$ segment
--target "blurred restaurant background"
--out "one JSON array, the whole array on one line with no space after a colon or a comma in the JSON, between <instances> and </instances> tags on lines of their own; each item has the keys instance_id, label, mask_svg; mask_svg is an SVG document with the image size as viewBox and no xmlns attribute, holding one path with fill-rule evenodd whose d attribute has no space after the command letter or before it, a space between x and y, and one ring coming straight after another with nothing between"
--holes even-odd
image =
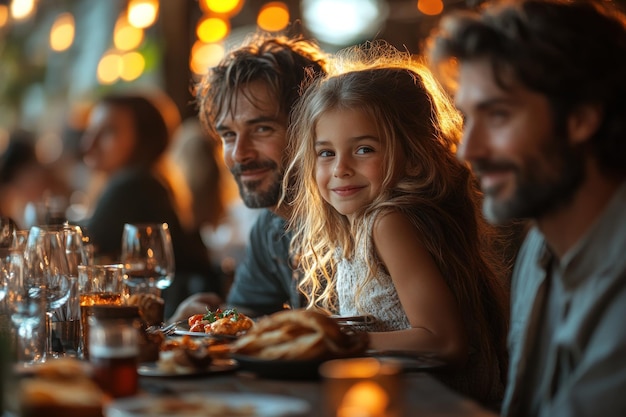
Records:
<instances>
[{"instance_id":1,"label":"blurred restaurant background","mask_svg":"<svg viewBox=\"0 0 626 417\"><path fill-rule=\"evenodd\" d=\"M190 83L220 59L229 47L239 43L249 34L259 29L274 32L302 33L319 41L326 50L331 51L370 39L383 38L400 48L418 53L422 39L442 12L476 2L471 0L289 0L283 1L239 0L0 0L0 125L4 130L21 127L48 133L49 151L56 149L51 134L61 132L64 123L80 123L80 110L96 96L108 91L129 88L160 88L172 98L184 119L196 111L190 104Z\"/></svg>"},{"instance_id":2,"label":"blurred restaurant background","mask_svg":"<svg viewBox=\"0 0 626 417\"><path fill-rule=\"evenodd\" d=\"M0 0L0 158L4 158L11 133L24 130L35 144L37 162L58 176L65 189L57 200L46 197L46 214L73 221L80 221L88 215L89 196L92 180L82 165L79 143L91 106L96 99L109 92L142 90L160 93L171 105L174 120L184 121L197 117L191 88L206 70L218 62L229 49L240 44L247 36L259 30L278 33L301 34L317 40L326 51L331 52L369 40L384 39L398 48L418 55L422 51L425 38L443 15L450 10L477 7L484 0L290 0L278 1L256 0ZM233 182L226 186L226 202L238 196ZM39 219L34 218L19 225L23 227L42 221L39 213ZM228 174L223 181L232 181Z\"/></svg>"}]
</instances>

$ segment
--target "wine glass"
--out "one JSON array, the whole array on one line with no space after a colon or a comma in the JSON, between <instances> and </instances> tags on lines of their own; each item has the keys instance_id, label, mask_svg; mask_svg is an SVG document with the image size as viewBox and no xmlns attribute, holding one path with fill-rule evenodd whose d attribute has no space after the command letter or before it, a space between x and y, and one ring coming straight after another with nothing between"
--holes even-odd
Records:
<instances>
[{"instance_id":1,"label":"wine glass","mask_svg":"<svg viewBox=\"0 0 626 417\"><path fill-rule=\"evenodd\" d=\"M63 354L68 355L79 354L80 328L80 306L78 276L78 266L88 264L88 259L84 244L84 236L81 227L65 222L61 225L46 226L47 230L57 231L61 233L62 242L65 249L65 255L68 263L70 286L70 294L68 300L61 306L52 313L51 331L53 344L52 349L60 355Z\"/></svg>"},{"instance_id":2,"label":"wine glass","mask_svg":"<svg viewBox=\"0 0 626 417\"><path fill-rule=\"evenodd\" d=\"M27 364L44 361L45 339L38 329L42 320L45 308L43 300L39 297L33 295L24 280L24 258L22 252L17 250L12 250L0 259L1 269L7 284L6 298L5 299L7 312L17 329L17 357L20 362Z\"/></svg>"},{"instance_id":3,"label":"wine glass","mask_svg":"<svg viewBox=\"0 0 626 417\"><path fill-rule=\"evenodd\" d=\"M169 287L173 281L175 265L172 242L167 223L126 224L124 226L122 241L121 263L124 265L125 283L137 292L151 292L159 294L161 290Z\"/></svg>"},{"instance_id":4,"label":"wine glass","mask_svg":"<svg viewBox=\"0 0 626 417\"><path fill-rule=\"evenodd\" d=\"M4 257L8 255L8 252L13 243L16 226L12 219L4 216L0 216L0 256ZM6 281L4 278L4 270L0 270L1 275L0 276L0 301L4 298L6 291Z\"/></svg>"},{"instance_id":5,"label":"wine glass","mask_svg":"<svg viewBox=\"0 0 626 417\"><path fill-rule=\"evenodd\" d=\"M43 227L33 226L30 230L24 252L25 268L25 284L32 296L42 298L45 304L46 314L46 349L44 355L44 360L49 356L56 356L52 349L50 322L54 310L65 304L70 296L71 282L69 278L69 270L62 238L64 232L49 230Z\"/></svg>"},{"instance_id":6,"label":"wine glass","mask_svg":"<svg viewBox=\"0 0 626 417\"><path fill-rule=\"evenodd\" d=\"M9 248L13 242L15 230L17 229L15 222L11 218L3 216L0 216L0 249Z\"/></svg>"}]
</instances>

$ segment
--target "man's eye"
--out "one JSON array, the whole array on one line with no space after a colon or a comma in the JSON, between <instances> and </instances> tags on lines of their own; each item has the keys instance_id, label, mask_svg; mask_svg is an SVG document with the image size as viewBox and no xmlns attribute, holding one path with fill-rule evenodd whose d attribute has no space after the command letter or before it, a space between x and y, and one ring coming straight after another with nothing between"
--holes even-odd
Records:
<instances>
[{"instance_id":1,"label":"man's eye","mask_svg":"<svg viewBox=\"0 0 626 417\"><path fill-rule=\"evenodd\" d=\"M509 112L502 110L494 110L489 113L489 119L491 123L501 123L506 121L509 117Z\"/></svg>"},{"instance_id":2,"label":"man's eye","mask_svg":"<svg viewBox=\"0 0 626 417\"><path fill-rule=\"evenodd\" d=\"M222 132L221 135L222 141L226 144L234 142L236 138L236 135L233 133L235 132Z\"/></svg>"},{"instance_id":3,"label":"man's eye","mask_svg":"<svg viewBox=\"0 0 626 417\"><path fill-rule=\"evenodd\" d=\"M257 132L262 133L268 133L273 132L274 129L272 127L263 125L264 126L258 126L256 129Z\"/></svg>"}]
</instances>

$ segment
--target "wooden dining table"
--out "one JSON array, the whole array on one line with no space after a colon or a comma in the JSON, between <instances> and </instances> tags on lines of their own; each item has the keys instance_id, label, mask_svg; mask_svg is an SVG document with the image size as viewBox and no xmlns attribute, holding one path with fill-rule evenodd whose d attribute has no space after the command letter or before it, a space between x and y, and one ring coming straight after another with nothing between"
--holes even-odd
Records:
<instances>
[{"instance_id":1,"label":"wooden dining table","mask_svg":"<svg viewBox=\"0 0 626 417\"><path fill-rule=\"evenodd\" d=\"M171 395L175 396L193 393L218 394L223 393L265 394L283 396L304 400L311 406L309 416L314 417L328 417L324 379L309 379L305 380L279 379L261 377L248 372L234 371L232 372L189 377L182 376L170 377L140 377L140 389L143 395L152 395L156 396ZM427 372L410 372L401 374L399 384L401 388L400 396L403 404L402 416L446 416L483 417L495 415L480 406L475 402L455 392L441 382L433 375Z\"/></svg>"}]
</instances>

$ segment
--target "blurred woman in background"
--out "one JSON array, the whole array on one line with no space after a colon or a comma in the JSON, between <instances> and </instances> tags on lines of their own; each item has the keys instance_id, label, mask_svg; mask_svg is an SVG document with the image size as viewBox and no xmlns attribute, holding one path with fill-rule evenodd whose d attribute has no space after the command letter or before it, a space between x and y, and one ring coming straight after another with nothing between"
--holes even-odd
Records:
<instances>
[{"instance_id":1,"label":"blurred woman in background","mask_svg":"<svg viewBox=\"0 0 626 417\"><path fill-rule=\"evenodd\" d=\"M87 233L95 248L96 257L103 261L117 261L120 255L123 223L141 223L164 222L168 224L172 238L176 267L176 274L173 284L162 293L165 300L166 317L177 304L192 292L209 291L220 293L220 281L211 264L208 251L202 241L197 228L183 228L181 221L189 207L189 194L184 184L178 182L176 169L166 163L165 152L169 144L172 130L180 119L177 112L160 102L141 95L112 94L103 97L97 102L91 112L87 128L82 140L83 158L86 165L106 176L105 184L91 215L85 224Z\"/></svg>"},{"instance_id":2,"label":"blurred woman in background","mask_svg":"<svg viewBox=\"0 0 626 417\"><path fill-rule=\"evenodd\" d=\"M35 146L36 138L33 133L22 130L15 130L9 134L4 146L0 140L0 213L13 219L20 229L26 229L34 225L54 222L51 216L62 214L66 204L67 189L50 166L44 165L38 160Z\"/></svg>"}]
</instances>

